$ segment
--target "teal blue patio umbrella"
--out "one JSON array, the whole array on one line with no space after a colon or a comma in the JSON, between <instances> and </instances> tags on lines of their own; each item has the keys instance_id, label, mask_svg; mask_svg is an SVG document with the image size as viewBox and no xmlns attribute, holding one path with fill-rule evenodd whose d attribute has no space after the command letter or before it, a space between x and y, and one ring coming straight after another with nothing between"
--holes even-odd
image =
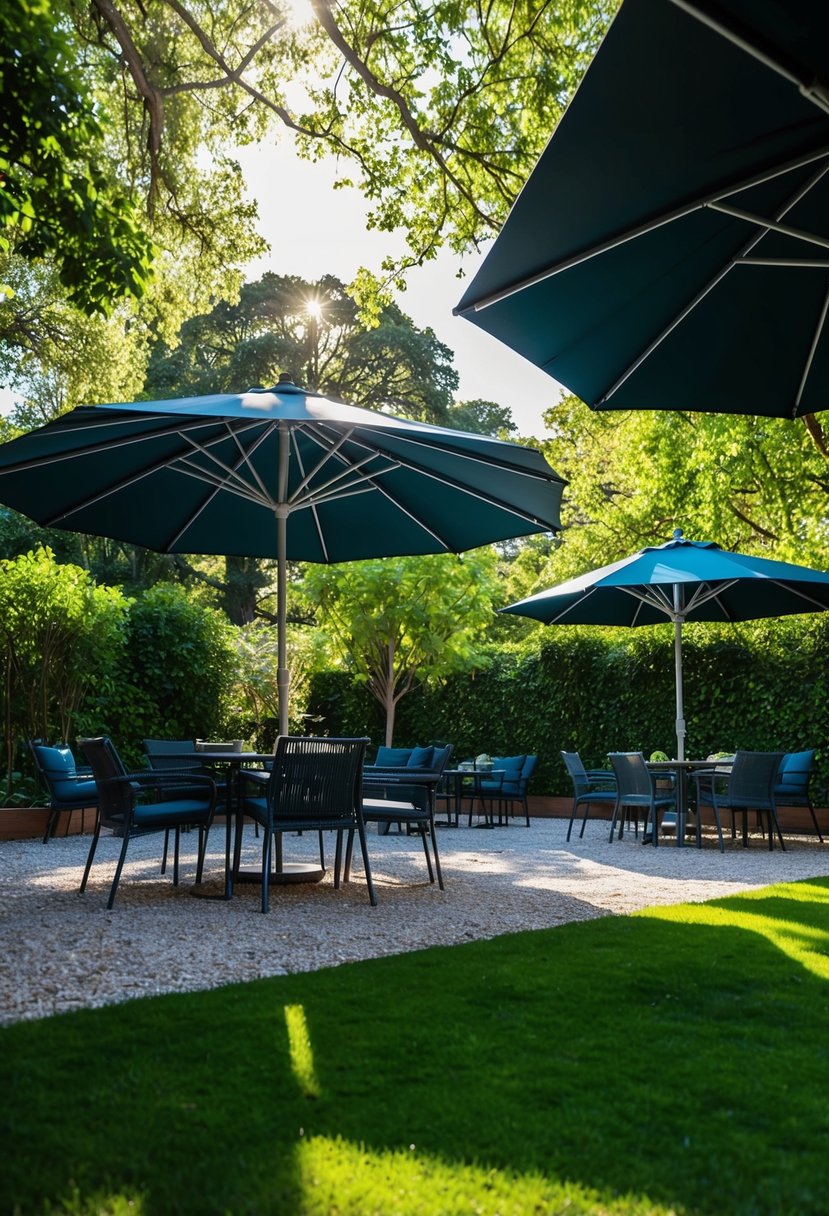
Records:
<instances>
[{"instance_id":1,"label":"teal blue patio umbrella","mask_svg":"<svg viewBox=\"0 0 829 1216\"><path fill-rule=\"evenodd\" d=\"M595 409L672 409L793 417L829 408L829 4L821 0L626 0L483 264L455 310L542 368Z\"/></svg>"},{"instance_id":2,"label":"teal blue patio umbrella","mask_svg":"<svg viewBox=\"0 0 829 1216\"><path fill-rule=\"evenodd\" d=\"M280 733L287 734L286 569L287 560L332 563L374 557L455 552L531 533L559 531L563 481L535 449L357 408L303 390L283 377L274 389L161 401L82 407L0 447L0 501L46 526L114 538L162 552L273 557L278 560L278 645Z\"/></svg>"},{"instance_id":3,"label":"teal blue patio umbrella","mask_svg":"<svg viewBox=\"0 0 829 1216\"><path fill-rule=\"evenodd\" d=\"M644 548L631 556L558 585L506 607L500 611L525 616L549 624L645 626L672 620L674 627L677 759L685 759L685 725L682 667L682 625L687 621L743 621L829 609L829 573L799 565L724 551L717 543L686 540L678 528L672 540L662 545Z\"/></svg>"}]
</instances>

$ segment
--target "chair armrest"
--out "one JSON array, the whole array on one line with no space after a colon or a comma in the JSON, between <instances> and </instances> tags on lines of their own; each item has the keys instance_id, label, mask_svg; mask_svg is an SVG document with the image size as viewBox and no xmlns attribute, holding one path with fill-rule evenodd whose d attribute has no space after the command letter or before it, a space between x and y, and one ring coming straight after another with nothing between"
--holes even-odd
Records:
<instances>
[{"instance_id":1,"label":"chair armrest","mask_svg":"<svg viewBox=\"0 0 829 1216\"><path fill-rule=\"evenodd\" d=\"M215 800L217 788L214 778L204 773L197 773L186 769L179 772L172 770L144 770L117 776L107 779L121 785L129 785L135 790L157 790L161 791L185 788L191 789L197 785L205 785L206 796Z\"/></svg>"}]
</instances>

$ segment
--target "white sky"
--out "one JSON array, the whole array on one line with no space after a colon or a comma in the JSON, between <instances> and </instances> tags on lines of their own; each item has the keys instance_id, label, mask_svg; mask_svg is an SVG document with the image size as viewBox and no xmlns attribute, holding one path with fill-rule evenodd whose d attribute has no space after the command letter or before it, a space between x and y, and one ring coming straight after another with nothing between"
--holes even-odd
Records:
<instances>
[{"instance_id":1,"label":"white sky","mask_svg":"<svg viewBox=\"0 0 829 1216\"><path fill-rule=\"evenodd\" d=\"M286 145L285 150L256 147L240 149L235 153L250 194L259 202L260 230L271 247L271 254L250 266L247 277L255 279L268 269L278 274L294 274L312 281L330 273L347 284L361 265L379 274L382 258L403 248L402 236L365 230L365 205L356 189L333 190L333 165L326 162L315 164L299 160ZM550 377L468 321L451 314L482 257L473 255L462 262L467 279L456 278L462 259L445 250L434 262L408 272L406 293L397 298L400 306L420 328L431 327L439 339L455 353L455 365L460 377L459 400L482 398L510 407L520 435L542 437L547 433L541 414L558 400L560 389Z\"/></svg>"},{"instance_id":2,"label":"white sky","mask_svg":"<svg viewBox=\"0 0 829 1216\"><path fill-rule=\"evenodd\" d=\"M361 265L379 274L383 256L403 249L402 236L365 230L365 205L355 189L333 190L333 164L299 161L287 143L281 149L256 146L236 151L249 194L259 201L259 228L271 247L271 254L247 267L246 277L253 281L268 269L278 274L293 274L312 281L330 273L347 284ZM541 438L548 433L542 421L543 412L555 403L561 391L555 382L533 365L467 321L451 314L482 257L473 255L463 260L445 250L434 262L408 272L408 289L399 299L400 306L420 328L431 327L439 339L453 351L460 380L458 400L486 399L510 408L520 436ZM0 411L10 408L13 397L0 388ZM462 264L468 278L456 278Z\"/></svg>"}]
</instances>

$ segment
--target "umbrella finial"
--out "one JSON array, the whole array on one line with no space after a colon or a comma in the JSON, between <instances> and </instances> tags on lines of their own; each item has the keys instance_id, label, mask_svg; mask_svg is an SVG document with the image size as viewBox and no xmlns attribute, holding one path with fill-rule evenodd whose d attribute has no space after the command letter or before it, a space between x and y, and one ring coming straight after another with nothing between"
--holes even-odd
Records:
<instances>
[{"instance_id":1,"label":"umbrella finial","mask_svg":"<svg viewBox=\"0 0 829 1216\"><path fill-rule=\"evenodd\" d=\"M673 538L674 542L680 542L683 538L683 533L681 528L675 528L673 534Z\"/></svg>"}]
</instances>

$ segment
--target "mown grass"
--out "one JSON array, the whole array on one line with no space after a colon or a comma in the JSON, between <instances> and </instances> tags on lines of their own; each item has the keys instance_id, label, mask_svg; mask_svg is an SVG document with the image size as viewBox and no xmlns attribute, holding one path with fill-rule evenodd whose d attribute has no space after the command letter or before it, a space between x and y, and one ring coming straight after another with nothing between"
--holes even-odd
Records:
<instances>
[{"instance_id":1,"label":"mown grass","mask_svg":"<svg viewBox=\"0 0 829 1216\"><path fill-rule=\"evenodd\" d=\"M359 1216L562 1213L572 1216L711 1216L826 1213L829 1209L829 883L828 879L783 885L718 901L595 921L193 994L156 998L7 1027L0 1033L1 1143L0 1209L4 1213L330 1214Z\"/></svg>"}]
</instances>

